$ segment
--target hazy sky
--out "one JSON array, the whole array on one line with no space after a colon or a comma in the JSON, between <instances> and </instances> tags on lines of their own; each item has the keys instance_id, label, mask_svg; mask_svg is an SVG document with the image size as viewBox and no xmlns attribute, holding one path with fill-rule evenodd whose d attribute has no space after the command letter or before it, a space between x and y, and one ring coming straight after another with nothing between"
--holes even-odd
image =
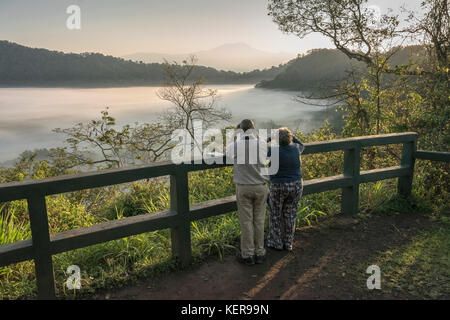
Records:
<instances>
[{"instance_id":1,"label":"hazy sky","mask_svg":"<svg viewBox=\"0 0 450 320\"><path fill-rule=\"evenodd\" d=\"M100 52L117 56L138 52L185 53L214 48L225 43L244 42L256 48L266 51L300 53L313 48L332 47L330 42L319 35L311 35L304 39L282 33L267 14L267 0L48 0L0 0L0 40L7 40L34 47L40 47L67 52ZM377 5L383 13L388 7L396 9L405 3L412 8L418 8L419 0L369 0L369 5ZM66 10L69 5L78 5L81 9L81 30L67 30L66 23L68 16Z\"/></svg>"}]
</instances>

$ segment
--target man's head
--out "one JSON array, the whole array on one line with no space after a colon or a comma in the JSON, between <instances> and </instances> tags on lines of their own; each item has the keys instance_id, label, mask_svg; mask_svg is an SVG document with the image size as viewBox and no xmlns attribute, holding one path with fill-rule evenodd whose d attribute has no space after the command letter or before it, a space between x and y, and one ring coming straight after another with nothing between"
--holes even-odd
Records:
<instances>
[{"instance_id":1,"label":"man's head","mask_svg":"<svg viewBox=\"0 0 450 320\"><path fill-rule=\"evenodd\" d=\"M253 129L255 128L254 123L253 121L248 119L243 119L245 120L242 120L240 124L239 124L237 128L240 129L242 129L245 133L248 130Z\"/></svg>"}]
</instances>

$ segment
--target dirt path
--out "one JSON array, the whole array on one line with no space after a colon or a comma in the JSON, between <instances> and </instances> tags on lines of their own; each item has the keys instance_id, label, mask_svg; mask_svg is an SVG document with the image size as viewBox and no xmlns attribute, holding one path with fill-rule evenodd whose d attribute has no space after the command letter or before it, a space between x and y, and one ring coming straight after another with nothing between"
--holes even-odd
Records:
<instances>
[{"instance_id":1,"label":"dirt path","mask_svg":"<svg viewBox=\"0 0 450 320\"><path fill-rule=\"evenodd\" d=\"M223 262L214 257L201 265L193 265L184 270L164 275L156 279L148 279L135 286L112 292L98 294L95 298L100 299L253 299L334 299L409 298L395 293L374 295L372 291L365 289L366 283L355 283L354 279L346 278L346 270L358 263L363 262L371 255L397 247L407 242L421 231L431 228L433 223L422 214L403 214L393 216L373 217L366 220L358 220L341 217L330 218L316 226L297 229L293 253L268 250L266 260L262 265L246 266L238 263L233 255L224 256Z\"/></svg>"}]
</instances>

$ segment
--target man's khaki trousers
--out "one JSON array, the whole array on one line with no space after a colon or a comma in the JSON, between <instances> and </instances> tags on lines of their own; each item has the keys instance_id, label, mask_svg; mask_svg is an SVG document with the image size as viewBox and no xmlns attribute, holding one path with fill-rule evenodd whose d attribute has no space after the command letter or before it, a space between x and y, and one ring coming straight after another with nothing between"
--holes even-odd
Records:
<instances>
[{"instance_id":1,"label":"man's khaki trousers","mask_svg":"<svg viewBox=\"0 0 450 320\"><path fill-rule=\"evenodd\" d=\"M241 229L241 254L244 259L256 255L261 256L265 255L264 242L264 226L266 210L266 201L268 193L268 190L265 184L250 185L236 184L236 197Z\"/></svg>"}]
</instances>

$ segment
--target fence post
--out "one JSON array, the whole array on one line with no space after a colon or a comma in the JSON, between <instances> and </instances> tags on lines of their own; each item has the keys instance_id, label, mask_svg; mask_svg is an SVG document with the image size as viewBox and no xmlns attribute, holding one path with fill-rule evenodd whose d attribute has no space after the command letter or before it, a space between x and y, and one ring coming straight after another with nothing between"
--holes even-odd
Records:
<instances>
[{"instance_id":1,"label":"fence post","mask_svg":"<svg viewBox=\"0 0 450 320\"><path fill-rule=\"evenodd\" d=\"M354 216L358 215L359 203L359 185L360 163L360 147L361 146L357 145L350 149L344 149L344 176L351 176L353 179L353 185L349 187L342 188L341 212L345 214L350 214Z\"/></svg>"},{"instance_id":2,"label":"fence post","mask_svg":"<svg viewBox=\"0 0 450 320\"><path fill-rule=\"evenodd\" d=\"M170 196L171 210L177 212L177 226L171 229L171 234L172 254L178 257L183 265L189 264L192 258L191 253L190 221L189 212L189 201L188 178L188 172L180 166L176 168L176 173L170 176Z\"/></svg>"},{"instance_id":3,"label":"fence post","mask_svg":"<svg viewBox=\"0 0 450 320\"><path fill-rule=\"evenodd\" d=\"M34 254L34 258L36 278L36 282L38 293L38 298L48 300L56 298L55 291L54 271L53 270L52 256L50 252L50 238L48 220L45 197L44 195L33 195L27 199L28 205L28 209L30 220L30 224L32 235L32 239Z\"/></svg>"},{"instance_id":4,"label":"fence post","mask_svg":"<svg viewBox=\"0 0 450 320\"><path fill-rule=\"evenodd\" d=\"M409 141L404 143L403 145L401 161L401 166L409 168L409 173L405 176L399 177L398 182L398 193L405 197L409 197L411 195L415 160L414 155L416 151L417 145L417 139L412 140L414 141Z\"/></svg>"}]
</instances>

